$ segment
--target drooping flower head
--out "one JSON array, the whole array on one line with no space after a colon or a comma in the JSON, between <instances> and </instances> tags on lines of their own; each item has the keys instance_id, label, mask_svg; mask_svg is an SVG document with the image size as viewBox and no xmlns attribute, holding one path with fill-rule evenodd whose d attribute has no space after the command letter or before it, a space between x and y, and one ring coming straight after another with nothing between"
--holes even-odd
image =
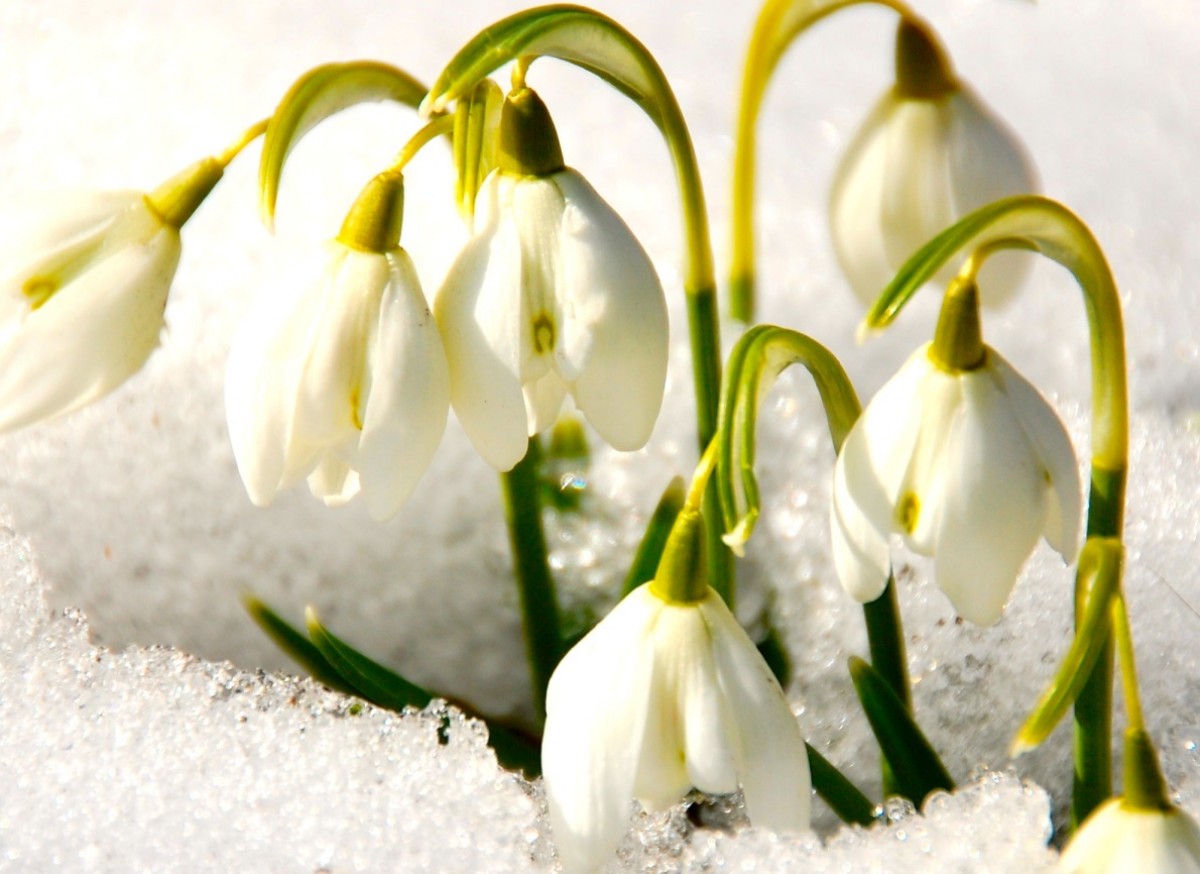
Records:
<instances>
[{"instance_id":1,"label":"drooping flower head","mask_svg":"<svg viewBox=\"0 0 1200 874\"><path fill-rule=\"evenodd\" d=\"M904 18L897 33L896 85L881 98L854 138L837 171L830 199L831 233L840 265L857 295L869 306L908 257L933 236L976 208L1006 196L1034 192L1038 186L1033 166L1014 134L955 76L946 57L925 25ZM1018 255L1007 255L990 263L984 271L985 303L999 303L1013 292L1028 270L1028 260ZM958 265L949 265L940 276L948 281Z\"/></svg>"},{"instance_id":2,"label":"drooping flower head","mask_svg":"<svg viewBox=\"0 0 1200 874\"><path fill-rule=\"evenodd\" d=\"M668 332L664 294L650 260L625 224L578 173L564 166L554 126L542 101L527 87L508 95L501 116L501 164L485 181L476 203L475 233L452 266L433 305L449 360L451 400L458 418L476 450L497 470L508 470L525 456L528 438L553 424L567 394L604 440L619 450L639 449L650 436L661 404L667 364Z\"/></svg>"},{"instance_id":3,"label":"drooping flower head","mask_svg":"<svg viewBox=\"0 0 1200 874\"><path fill-rule=\"evenodd\" d=\"M808 828L811 789L806 749L797 723L769 667L719 596L704 583L699 517L685 510L673 536L655 580L634 590L562 659L549 684L542 760L555 843L566 871L593 870L612 856L628 826L633 797L650 810L665 809L694 787L709 793L731 793L741 786L752 823L782 831Z\"/></svg>"},{"instance_id":4,"label":"drooping flower head","mask_svg":"<svg viewBox=\"0 0 1200 874\"><path fill-rule=\"evenodd\" d=\"M1032 385L980 339L975 283L961 282L948 291L935 342L919 348L868 405L848 435L835 464L831 521L835 566L846 591L863 603L877 598L888 579L890 534L899 533L914 552L934 557L935 580L962 616L981 626L997 621L1020 570L1041 535L1070 563L1078 550L1082 508L1080 478L1071 442L1058 416Z\"/></svg>"},{"instance_id":5,"label":"drooping flower head","mask_svg":"<svg viewBox=\"0 0 1200 874\"><path fill-rule=\"evenodd\" d=\"M226 383L226 409L236 461L251 500L260 507L269 504L277 493L307 477L312 493L330 505L341 505L361 491L371 517L382 521L395 514L429 464L443 434L449 403L447 368L440 338L409 255L398 245L403 181L397 173L379 175L364 191L337 238L328 244L325 271L298 295L285 288L286 300L277 295L262 298L250 313L231 350Z\"/></svg>"},{"instance_id":6,"label":"drooping flower head","mask_svg":"<svg viewBox=\"0 0 1200 874\"><path fill-rule=\"evenodd\" d=\"M112 391L141 368L159 342L167 297L181 254L180 229L222 176L222 166L211 158L191 166L149 194L133 191L96 193L54 205L29 221L0 257L8 272L0 281L0 433L79 409Z\"/></svg>"}]
</instances>

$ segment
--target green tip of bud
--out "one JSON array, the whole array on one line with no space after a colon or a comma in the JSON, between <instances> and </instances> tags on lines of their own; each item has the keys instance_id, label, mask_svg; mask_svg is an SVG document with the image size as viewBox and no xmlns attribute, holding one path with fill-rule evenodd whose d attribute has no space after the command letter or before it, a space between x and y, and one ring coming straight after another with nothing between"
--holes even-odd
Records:
<instances>
[{"instance_id":1,"label":"green tip of bud","mask_svg":"<svg viewBox=\"0 0 1200 874\"><path fill-rule=\"evenodd\" d=\"M1174 808L1168 797L1167 785L1161 769L1156 749L1145 729L1130 729L1126 731L1124 750L1124 782L1123 805L1137 809L1168 811Z\"/></svg>"},{"instance_id":2,"label":"green tip of bud","mask_svg":"<svg viewBox=\"0 0 1200 874\"><path fill-rule=\"evenodd\" d=\"M978 289L974 280L957 277L949 284L943 302L929 355L935 364L943 369L954 373L978 369L986 362L986 347L983 343Z\"/></svg>"},{"instance_id":3,"label":"green tip of bud","mask_svg":"<svg viewBox=\"0 0 1200 874\"><path fill-rule=\"evenodd\" d=\"M167 224L179 230L187 222L223 176L224 166L214 157L207 157L191 165L169 179L146 196L147 203Z\"/></svg>"},{"instance_id":4,"label":"green tip of bud","mask_svg":"<svg viewBox=\"0 0 1200 874\"><path fill-rule=\"evenodd\" d=\"M337 238L344 245L363 251L384 254L398 247L402 226L404 202L403 175L397 171L385 171L368 182L347 214Z\"/></svg>"},{"instance_id":5,"label":"green tip of bud","mask_svg":"<svg viewBox=\"0 0 1200 874\"><path fill-rule=\"evenodd\" d=\"M532 89L524 87L510 93L505 99L501 116L499 166L502 172L518 175L546 176L564 169L563 157L556 130L547 107Z\"/></svg>"},{"instance_id":6,"label":"green tip of bud","mask_svg":"<svg viewBox=\"0 0 1200 874\"><path fill-rule=\"evenodd\" d=\"M582 423L578 417L568 414L559 417L551 432L548 455L554 459L585 462L589 459L590 451L586 433Z\"/></svg>"},{"instance_id":7,"label":"green tip of bud","mask_svg":"<svg viewBox=\"0 0 1200 874\"><path fill-rule=\"evenodd\" d=\"M897 31L895 60L896 74L896 90L901 96L919 99L937 99L958 90L959 86L948 57L927 25L918 20L902 17Z\"/></svg>"},{"instance_id":8,"label":"green tip of bud","mask_svg":"<svg viewBox=\"0 0 1200 874\"><path fill-rule=\"evenodd\" d=\"M703 600L707 595L708 590L704 544L704 528L701 515L696 511L684 510L677 517L666 544L654 578L650 583L651 591L661 599L670 603L693 603Z\"/></svg>"}]
</instances>

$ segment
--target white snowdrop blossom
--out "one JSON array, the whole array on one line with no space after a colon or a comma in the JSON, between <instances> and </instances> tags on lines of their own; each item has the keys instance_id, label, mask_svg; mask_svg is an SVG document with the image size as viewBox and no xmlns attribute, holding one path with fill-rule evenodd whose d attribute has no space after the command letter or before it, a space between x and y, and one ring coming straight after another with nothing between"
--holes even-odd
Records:
<instances>
[{"instance_id":1,"label":"white snowdrop blossom","mask_svg":"<svg viewBox=\"0 0 1200 874\"><path fill-rule=\"evenodd\" d=\"M312 493L334 507L362 492L369 514L379 521L393 516L427 467L443 435L449 404L447 368L440 338L409 256L399 247L384 253L363 251L333 240L328 245L328 261L322 277L290 302L267 296L252 309L231 350L226 383L226 409L235 458L250 498L258 506L267 506L277 493L307 477Z\"/></svg>"},{"instance_id":2,"label":"white snowdrop blossom","mask_svg":"<svg viewBox=\"0 0 1200 874\"><path fill-rule=\"evenodd\" d=\"M973 210L1006 196L1037 192L1038 185L1034 168L1016 137L967 86L953 80L930 94L912 94L897 86L881 98L854 137L837 170L830 200L831 234L839 262L854 291L867 306L871 305L902 264L923 244ZM998 304L1012 295L1029 269L1030 259L1018 254L1007 253L991 260L982 273L986 304ZM948 280L960 265L949 263L939 276Z\"/></svg>"},{"instance_id":3,"label":"white snowdrop blossom","mask_svg":"<svg viewBox=\"0 0 1200 874\"><path fill-rule=\"evenodd\" d=\"M638 449L648 440L661 406L668 354L668 326L663 290L649 258L623 221L578 173L567 168L541 177L493 171L480 191L475 217L477 232L457 258L435 300L435 311L450 365L451 400L459 421L479 454L499 471L509 470L525 455L528 438L554 424L567 393L602 439L622 452Z\"/></svg>"},{"instance_id":4,"label":"white snowdrop blossom","mask_svg":"<svg viewBox=\"0 0 1200 874\"><path fill-rule=\"evenodd\" d=\"M1087 820L1065 849L1056 870L1061 874L1122 874L1135 871L1141 874L1200 874L1200 830L1195 821L1177 808L1151 809L1131 805L1121 798L1114 798L1099 807Z\"/></svg>"},{"instance_id":5,"label":"white snowdrop blossom","mask_svg":"<svg viewBox=\"0 0 1200 874\"><path fill-rule=\"evenodd\" d=\"M889 571L889 534L900 533L913 552L934 557L936 581L962 616L979 625L990 625L999 618L1019 572L1041 534L1070 563L1079 549L1082 502L1080 477L1070 440L1059 418L1041 395L996 352L988 347L983 365L975 369L953 372L934 365L928 343L916 352L872 400L850 431L835 464L831 524L835 567L843 586L860 602L872 601L882 593Z\"/></svg>"},{"instance_id":6,"label":"white snowdrop blossom","mask_svg":"<svg viewBox=\"0 0 1200 874\"><path fill-rule=\"evenodd\" d=\"M0 396L0 432L13 430L37 421L71 412L107 394L139 370L159 343L166 301L181 253L180 232L155 209L143 193L130 191L93 193L55 205L29 221L0 255Z\"/></svg>"},{"instance_id":7,"label":"white snowdrop blossom","mask_svg":"<svg viewBox=\"0 0 1200 874\"><path fill-rule=\"evenodd\" d=\"M797 723L772 672L719 596L710 587L703 601L668 604L646 584L631 593L562 659L549 684L542 760L554 838L565 871L592 870L610 859L627 829L634 797L651 811L676 803L692 786L709 793L731 793L741 784L752 823L778 830L803 830L809 826L811 785L805 746Z\"/></svg>"}]
</instances>

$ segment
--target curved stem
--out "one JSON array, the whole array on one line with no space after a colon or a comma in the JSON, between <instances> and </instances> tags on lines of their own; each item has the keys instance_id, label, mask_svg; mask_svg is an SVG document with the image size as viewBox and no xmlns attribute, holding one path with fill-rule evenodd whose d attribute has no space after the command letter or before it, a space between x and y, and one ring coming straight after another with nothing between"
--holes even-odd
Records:
<instances>
[{"instance_id":1,"label":"curved stem","mask_svg":"<svg viewBox=\"0 0 1200 874\"><path fill-rule=\"evenodd\" d=\"M443 115L433 119L412 135L402 148L388 170L393 171L402 171L423 147L433 140L443 135L453 133L456 118L452 115Z\"/></svg>"},{"instance_id":2,"label":"curved stem","mask_svg":"<svg viewBox=\"0 0 1200 874\"><path fill-rule=\"evenodd\" d=\"M554 57L574 64L604 79L636 103L660 129L673 163L681 199L686 258L684 276L693 359L693 379L696 393L698 444L702 452L715 432L720 384L720 346L712 249L704 194L693 145L678 102L661 68L646 48L619 24L598 13L578 6L546 6L515 14L488 27L461 49L438 77L422 104L422 112L439 112L501 66L515 60L529 66L537 57ZM706 511L709 581L731 603L734 595L732 564L720 542L717 515ZM716 499L709 499L705 506L715 511Z\"/></svg>"},{"instance_id":3,"label":"curved stem","mask_svg":"<svg viewBox=\"0 0 1200 874\"><path fill-rule=\"evenodd\" d=\"M731 230L730 306L732 317L746 324L754 322L756 303L754 196L756 180L756 125L767 87L777 64L791 43L815 23L842 8L863 3L872 3L893 9L904 18L914 18L912 11L898 0L768 0L761 9L752 32L744 63L737 117L732 189Z\"/></svg>"},{"instance_id":4,"label":"curved stem","mask_svg":"<svg viewBox=\"0 0 1200 874\"><path fill-rule=\"evenodd\" d=\"M888 325L911 296L949 259L963 249L980 249L979 257L971 259L963 269L970 275L991 253L1006 248L1034 250L1069 268L1082 289L1089 326L1092 380L1092 444L1091 477L1086 530L1089 537L1121 538L1128 453L1128 404L1123 320L1118 292L1103 252L1088 227L1064 206L1041 196L1024 195L1001 200L977 210L934 238L912 256L881 295L863 323L872 330ZM1075 773L1071 819L1078 824L1111 794L1112 696L1113 656L1111 642L1105 645L1075 703ZM1076 573L1076 624L1083 622L1082 605L1086 602L1085 578Z\"/></svg>"},{"instance_id":5,"label":"curved stem","mask_svg":"<svg viewBox=\"0 0 1200 874\"><path fill-rule=\"evenodd\" d=\"M546 690L551 676L562 654L562 640L556 592L550 570L542 520L539 484L540 446L536 437L530 439L527 454L512 470L501 474L502 489L515 575L521 607L527 658L530 669L534 702L539 718L544 718Z\"/></svg>"},{"instance_id":6,"label":"curved stem","mask_svg":"<svg viewBox=\"0 0 1200 874\"><path fill-rule=\"evenodd\" d=\"M255 139L264 134L270 121L269 117L257 122L246 129L236 141L214 158L223 168L227 167L238 154Z\"/></svg>"}]
</instances>

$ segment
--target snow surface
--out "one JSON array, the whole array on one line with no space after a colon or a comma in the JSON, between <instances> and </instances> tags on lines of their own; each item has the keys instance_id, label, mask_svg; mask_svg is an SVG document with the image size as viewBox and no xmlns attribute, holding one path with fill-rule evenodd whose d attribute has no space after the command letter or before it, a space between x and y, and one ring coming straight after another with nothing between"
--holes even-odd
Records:
<instances>
[{"instance_id":1,"label":"snow surface","mask_svg":"<svg viewBox=\"0 0 1200 874\"><path fill-rule=\"evenodd\" d=\"M397 717L274 672L295 670L243 615L237 594L250 589L297 622L310 602L335 631L424 684L498 715L529 719L530 708L495 478L453 424L433 467L397 520L375 526L358 504L330 512L299 489L263 511L250 506L238 479L223 422L223 365L232 333L252 296L300 251L333 234L358 186L393 155L416 123L408 110L372 105L351 111L313 132L288 163L274 242L256 221L253 146L188 226L163 347L131 383L91 409L2 438L0 586L0 866L7 870L546 870L554 866L539 789L498 770L475 725L449 710ZM1200 814L1200 683L1195 642L1200 625L1200 298L1190 286L1200 264L1200 107L1193 98L1200 13L1190 0L1162 0L1130 17L1122 4L944 0L917 4L936 24L963 75L1022 136L1038 162L1045 190L1084 217L1104 246L1126 302L1133 411L1127 581L1150 721L1179 801ZM520 7L516 3L389 4L278 0L197 4L176 0L62 3L0 5L0 181L6 221L20 221L19 199L49 188L152 186L267 113L298 74L320 62L368 57L393 61L427 80L480 27ZM1011 734L1053 669L1069 637L1070 571L1043 545L1024 573L1005 617L991 630L958 625L922 561L900 556L901 591L918 715L967 791L932 801L924 819L896 811L899 827L816 838L694 828L682 809L639 819L618 863L625 870L778 870L802 862L814 870L1043 870L1054 858L1046 843L1069 789L1068 732L1012 764L1005 752ZM822 23L783 61L762 115L759 211L764 319L804 329L839 353L866 398L931 331L936 296L918 299L889 332L859 349L852 339L860 315L836 268L823 216L835 159L889 77L891 13L864 7ZM547 60L529 74L556 116L565 155L615 205L643 240L670 292L676 345L665 411L649 448L623 457L598 448L589 477L589 522L567 515L550 526L567 602L581 611L606 604L662 486L695 463L679 276L681 245L670 165L653 125L592 77ZM808 739L864 786L877 788L876 757L844 672L845 656L866 650L859 611L835 585L827 553L829 446L810 385L786 376L769 401L760 439L765 518L743 570L742 618L753 625L767 602L797 662L789 693ZM705 179L719 267L725 263L731 129L740 60L755 8L705 1L654 4L614 0L597 5L645 41L669 75L690 124ZM986 337L1055 401L1086 458L1089 376L1080 295L1061 269L1041 264L1014 306L986 319ZM431 292L463 238L446 195L449 163L432 148L410 171L405 240Z\"/></svg>"}]
</instances>

